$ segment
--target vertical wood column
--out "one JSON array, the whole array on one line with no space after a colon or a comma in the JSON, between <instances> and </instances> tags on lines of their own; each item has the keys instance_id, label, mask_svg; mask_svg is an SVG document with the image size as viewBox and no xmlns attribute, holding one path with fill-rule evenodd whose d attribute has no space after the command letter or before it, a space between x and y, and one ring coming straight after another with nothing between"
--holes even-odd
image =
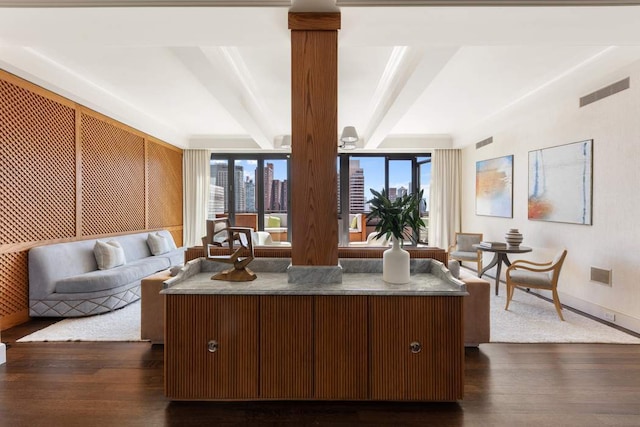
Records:
<instances>
[{"instance_id":1,"label":"vertical wood column","mask_svg":"<svg viewBox=\"0 0 640 427\"><path fill-rule=\"evenodd\" d=\"M289 13L289 27L291 35L292 66L291 70L292 90L292 134L291 179L292 265L336 266L338 262L337 179L336 161L337 155L337 39L340 26L340 13Z\"/></svg>"}]
</instances>

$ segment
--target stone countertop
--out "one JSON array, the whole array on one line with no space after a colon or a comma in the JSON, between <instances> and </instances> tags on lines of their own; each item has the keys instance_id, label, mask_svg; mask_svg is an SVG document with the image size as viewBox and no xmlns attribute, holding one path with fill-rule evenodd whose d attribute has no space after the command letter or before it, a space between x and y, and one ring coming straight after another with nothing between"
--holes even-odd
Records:
<instances>
[{"instance_id":1,"label":"stone countertop","mask_svg":"<svg viewBox=\"0 0 640 427\"><path fill-rule=\"evenodd\" d=\"M231 282L215 280L211 280L212 272L195 274L182 280L169 280L169 287L160 293L167 294L177 294L262 295L366 295L389 296L463 296L467 295L465 287L428 273L412 275L409 284L390 284L382 280L382 275L374 273L355 273L343 274L341 284L289 284L287 278L287 273L258 272L258 279L248 282Z\"/></svg>"}]
</instances>

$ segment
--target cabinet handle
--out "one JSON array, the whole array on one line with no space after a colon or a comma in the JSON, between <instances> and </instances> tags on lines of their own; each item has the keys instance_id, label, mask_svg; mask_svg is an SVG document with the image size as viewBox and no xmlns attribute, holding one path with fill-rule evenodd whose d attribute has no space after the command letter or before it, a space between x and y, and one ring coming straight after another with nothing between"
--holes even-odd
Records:
<instances>
[{"instance_id":1,"label":"cabinet handle","mask_svg":"<svg viewBox=\"0 0 640 427\"><path fill-rule=\"evenodd\" d=\"M208 343L207 348L209 352L213 353L217 351L218 349L218 342L215 340L210 340Z\"/></svg>"},{"instance_id":2,"label":"cabinet handle","mask_svg":"<svg viewBox=\"0 0 640 427\"><path fill-rule=\"evenodd\" d=\"M415 341L411 343L410 344L409 346L412 353L416 354L421 352L422 346L420 342Z\"/></svg>"}]
</instances>

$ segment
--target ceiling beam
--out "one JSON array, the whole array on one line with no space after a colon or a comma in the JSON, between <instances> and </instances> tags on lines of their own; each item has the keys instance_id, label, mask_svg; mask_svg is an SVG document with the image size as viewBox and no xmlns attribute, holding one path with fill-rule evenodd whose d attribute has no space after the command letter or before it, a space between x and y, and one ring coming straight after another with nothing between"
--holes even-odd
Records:
<instances>
[{"instance_id":1,"label":"ceiling beam","mask_svg":"<svg viewBox=\"0 0 640 427\"><path fill-rule=\"evenodd\" d=\"M640 0L335 0L273 0L0 0L0 7L133 7L289 7L293 5L296 10L308 10L321 11L326 9L317 6L330 2L332 10L337 10L337 7L353 6L360 7L384 7L388 6L397 7L407 6L422 7L451 7L540 6L546 7L551 6L619 6L640 5ZM296 3L303 5L298 7Z\"/></svg>"},{"instance_id":2,"label":"ceiling beam","mask_svg":"<svg viewBox=\"0 0 640 427\"><path fill-rule=\"evenodd\" d=\"M289 7L291 4L291 0L181 0L77 0L0 0L0 7L109 7Z\"/></svg>"},{"instance_id":3,"label":"ceiling beam","mask_svg":"<svg viewBox=\"0 0 640 427\"><path fill-rule=\"evenodd\" d=\"M397 123L409 110L458 49L458 47L430 48L395 47L392 52L384 72L380 80L373 99L374 106L363 135L365 149L376 149Z\"/></svg>"},{"instance_id":4,"label":"ceiling beam","mask_svg":"<svg viewBox=\"0 0 640 427\"><path fill-rule=\"evenodd\" d=\"M275 122L269 116L266 109L262 104L258 96L250 74L236 48L211 47L206 48L192 47L182 47L180 48L172 48L172 52L206 89L248 133L261 149L273 149L276 134L269 124ZM216 120L213 116L210 120Z\"/></svg>"}]
</instances>

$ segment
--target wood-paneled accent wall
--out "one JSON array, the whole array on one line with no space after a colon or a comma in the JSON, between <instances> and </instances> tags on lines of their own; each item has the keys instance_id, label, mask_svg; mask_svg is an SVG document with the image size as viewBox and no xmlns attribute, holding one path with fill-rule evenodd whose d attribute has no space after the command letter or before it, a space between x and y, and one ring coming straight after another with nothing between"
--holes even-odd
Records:
<instances>
[{"instance_id":1,"label":"wood-paneled accent wall","mask_svg":"<svg viewBox=\"0 0 640 427\"><path fill-rule=\"evenodd\" d=\"M28 320L28 249L44 244L164 228L171 232L178 245L182 245L182 150L161 141L4 71L0 70L0 198L2 205L0 212L0 329L5 329Z\"/></svg>"}]
</instances>

